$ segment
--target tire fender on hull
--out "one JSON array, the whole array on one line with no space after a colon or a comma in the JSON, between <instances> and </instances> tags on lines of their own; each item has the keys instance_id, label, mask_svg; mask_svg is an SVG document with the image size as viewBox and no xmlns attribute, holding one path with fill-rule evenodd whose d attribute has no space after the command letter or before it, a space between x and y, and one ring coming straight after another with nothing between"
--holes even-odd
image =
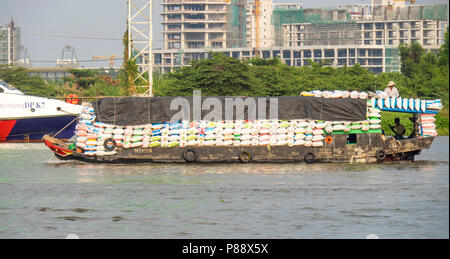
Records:
<instances>
[{"instance_id":1,"label":"tire fender on hull","mask_svg":"<svg viewBox=\"0 0 450 259\"><path fill-rule=\"evenodd\" d=\"M382 150L378 150L375 155L377 159L377 160L382 161L386 158L386 152Z\"/></svg>"},{"instance_id":2,"label":"tire fender on hull","mask_svg":"<svg viewBox=\"0 0 450 259\"><path fill-rule=\"evenodd\" d=\"M195 150L191 148L186 148L183 153L183 158L184 158L186 162L195 162L198 158L198 152Z\"/></svg>"},{"instance_id":3,"label":"tire fender on hull","mask_svg":"<svg viewBox=\"0 0 450 259\"><path fill-rule=\"evenodd\" d=\"M251 161L251 157L252 158L250 153L246 151L242 151L244 152L241 152L239 156L239 160L244 163L249 163Z\"/></svg>"},{"instance_id":4,"label":"tire fender on hull","mask_svg":"<svg viewBox=\"0 0 450 259\"><path fill-rule=\"evenodd\" d=\"M103 145L106 151L112 151L116 149L117 147L117 145L115 139L111 138L109 138L104 141Z\"/></svg>"},{"instance_id":5,"label":"tire fender on hull","mask_svg":"<svg viewBox=\"0 0 450 259\"><path fill-rule=\"evenodd\" d=\"M311 164L315 162L316 162L316 155L312 152L308 152L304 155L304 159L306 163Z\"/></svg>"}]
</instances>

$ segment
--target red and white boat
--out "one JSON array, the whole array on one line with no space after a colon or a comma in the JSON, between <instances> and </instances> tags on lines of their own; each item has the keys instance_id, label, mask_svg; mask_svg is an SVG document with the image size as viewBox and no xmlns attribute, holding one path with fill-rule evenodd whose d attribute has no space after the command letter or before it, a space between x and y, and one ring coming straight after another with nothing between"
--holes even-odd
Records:
<instances>
[{"instance_id":1,"label":"red and white boat","mask_svg":"<svg viewBox=\"0 0 450 259\"><path fill-rule=\"evenodd\" d=\"M71 138L74 134L76 122L70 123L78 117L82 110L82 106L69 103L59 100L27 95L22 92L13 86L1 80L0 81L0 142L42 142L43 136L47 134L52 135L58 133L57 138L65 140Z\"/></svg>"}]
</instances>

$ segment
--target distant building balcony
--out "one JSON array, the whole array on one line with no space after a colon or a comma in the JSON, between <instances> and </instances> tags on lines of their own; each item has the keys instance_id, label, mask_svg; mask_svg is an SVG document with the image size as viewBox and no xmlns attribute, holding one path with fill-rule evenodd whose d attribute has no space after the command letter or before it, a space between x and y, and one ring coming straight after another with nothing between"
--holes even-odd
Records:
<instances>
[{"instance_id":1,"label":"distant building balcony","mask_svg":"<svg viewBox=\"0 0 450 259\"><path fill-rule=\"evenodd\" d=\"M230 3L231 2L226 2L222 0L166 0L160 5L164 5L181 4L212 4L225 5L229 5Z\"/></svg>"},{"instance_id":2,"label":"distant building balcony","mask_svg":"<svg viewBox=\"0 0 450 259\"><path fill-rule=\"evenodd\" d=\"M163 15L172 14L181 14L185 12L182 10L166 10L160 13Z\"/></svg>"},{"instance_id":3,"label":"distant building balcony","mask_svg":"<svg viewBox=\"0 0 450 259\"><path fill-rule=\"evenodd\" d=\"M183 21L180 17L180 19L165 19L167 20L160 22L164 24L169 23L181 23Z\"/></svg>"}]
</instances>

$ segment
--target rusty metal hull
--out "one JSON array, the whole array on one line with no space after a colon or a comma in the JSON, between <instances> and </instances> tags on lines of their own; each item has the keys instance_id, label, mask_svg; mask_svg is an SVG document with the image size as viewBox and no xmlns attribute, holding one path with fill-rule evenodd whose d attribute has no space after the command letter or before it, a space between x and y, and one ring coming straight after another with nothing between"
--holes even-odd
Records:
<instances>
[{"instance_id":1,"label":"rusty metal hull","mask_svg":"<svg viewBox=\"0 0 450 259\"><path fill-rule=\"evenodd\" d=\"M165 148L161 147L151 148L131 148L127 149L117 148L117 154L106 156L88 156L78 153L73 154L72 159L93 162L178 162L182 163L187 162L217 162L221 163L238 162L306 162L310 163L321 162L373 163L378 162L408 160L414 160L414 156L420 153L421 149L429 149L434 138L420 138L399 140L376 133L370 134L355 134L356 140L350 141L355 143L347 143L351 134L331 134L332 139L331 143L324 143L324 147L284 146L219 146L177 147Z\"/></svg>"}]
</instances>

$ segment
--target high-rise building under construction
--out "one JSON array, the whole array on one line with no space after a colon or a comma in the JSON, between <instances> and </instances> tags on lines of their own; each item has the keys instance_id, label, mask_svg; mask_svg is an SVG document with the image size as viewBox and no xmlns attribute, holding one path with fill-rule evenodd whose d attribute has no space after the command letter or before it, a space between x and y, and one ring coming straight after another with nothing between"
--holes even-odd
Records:
<instances>
[{"instance_id":1,"label":"high-rise building under construction","mask_svg":"<svg viewBox=\"0 0 450 259\"><path fill-rule=\"evenodd\" d=\"M245 47L246 11L245 6L246 0L164 0L163 5L163 29L165 49L198 49L209 48L213 49L241 47Z\"/></svg>"},{"instance_id":2,"label":"high-rise building under construction","mask_svg":"<svg viewBox=\"0 0 450 259\"><path fill-rule=\"evenodd\" d=\"M274 40L274 33L271 19L272 19L273 4L271 0L260 0L256 1L247 1L247 17L246 26L247 24L246 33L246 47L254 48L263 47L272 47Z\"/></svg>"},{"instance_id":3,"label":"high-rise building under construction","mask_svg":"<svg viewBox=\"0 0 450 259\"><path fill-rule=\"evenodd\" d=\"M0 26L0 65L12 65L20 58L21 48L21 33L20 27L16 26L12 19L9 24L5 26Z\"/></svg>"},{"instance_id":4,"label":"high-rise building under construction","mask_svg":"<svg viewBox=\"0 0 450 259\"><path fill-rule=\"evenodd\" d=\"M178 67L189 65L191 60L207 58L209 51L220 52L228 56L247 59L257 56L264 58L280 58L282 62L290 66L304 66L309 64L309 60L337 67L352 65L357 63L375 73L400 71L400 62L398 45L402 43L409 44L415 42L419 43L428 50L437 51L444 41L444 35L448 25L448 4L438 4L418 5L413 1L391 0L372 0L365 4L344 5L333 8L303 8L302 4L294 3L275 4L270 0L164 0L164 21L165 49L154 52L155 71L168 72Z\"/></svg>"}]
</instances>

